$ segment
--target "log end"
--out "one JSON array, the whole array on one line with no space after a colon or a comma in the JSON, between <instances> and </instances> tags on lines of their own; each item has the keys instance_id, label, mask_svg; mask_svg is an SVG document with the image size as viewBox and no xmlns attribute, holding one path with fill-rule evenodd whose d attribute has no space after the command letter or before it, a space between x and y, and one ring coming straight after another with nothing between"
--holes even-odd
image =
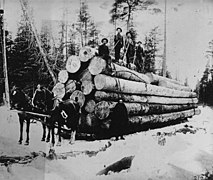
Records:
<instances>
[{"instance_id":1,"label":"log end","mask_svg":"<svg viewBox=\"0 0 213 180\"><path fill-rule=\"evenodd\" d=\"M69 76L68 72L66 71L68 70L61 70L58 74L58 81L62 83L66 83L67 79L68 81Z\"/></svg>"},{"instance_id":2,"label":"log end","mask_svg":"<svg viewBox=\"0 0 213 180\"><path fill-rule=\"evenodd\" d=\"M71 73L75 73L76 72L80 69L81 63L81 62L78 56L73 55L69 57L66 63L66 70Z\"/></svg>"},{"instance_id":3,"label":"log end","mask_svg":"<svg viewBox=\"0 0 213 180\"><path fill-rule=\"evenodd\" d=\"M97 103L95 107L95 114L98 118L102 120L107 118L109 116L110 112L110 108L108 102L104 101L100 101L102 102Z\"/></svg>"},{"instance_id":4,"label":"log end","mask_svg":"<svg viewBox=\"0 0 213 180\"><path fill-rule=\"evenodd\" d=\"M82 47L79 52L79 55L80 61L85 62L86 62L90 59L95 55L94 51L91 47L87 46L83 47Z\"/></svg>"},{"instance_id":5,"label":"log end","mask_svg":"<svg viewBox=\"0 0 213 180\"><path fill-rule=\"evenodd\" d=\"M64 97L65 93L65 88L64 84L63 84L59 82L60 83L58 83L53 87L52 91L54 95L56 98L61 99Z\"/></svg>"},{"instance_id":6,"label":"log end","mask_svg":"<svg viewBox=\"0 0 213 180\"><path fill-rule=\"evenodd\" d=\"M95 56L91 61L88 68L91 74L94 75L100 74L101 72L105 70L106 66L106 61L103 59L97 56Z\"/></svg>"},{"instance_id":7,"label":"log end","mask_svg":"<svg viewBox=\"0 0 213 180\"><path fill-rule=\"evenodd\" d=\"M85 102L85 98L84 94L80 91L79 90L75 90L70 97L70 99L74 101L76 96L77 98L78 96L78 102L80 106L80 107L84 107L83 106Z\"/></svg>"},{"instance_id":8,"label":"log end","mask_svg":"<svg viewBox=\"0 0 213 180\"><path fill-rule=\"evenodd\" d=\"M94 79L94 83L97 90L102 90L104 87L106 83L106 80L102 74L98 74L100 75L96 75Z\"/></svg>"},{"instance_id":9,"label":"log end","mask_svg":"<svg viewBox=\"0 0 213 180\"><path fill-rule=\"evenodd\" d=\"M92 92L93 88L93 83L90 81L86 81L88 80L84 81L83 80L81 87L81 91L82 91L84 95L88 95Z\"/></svg>"}]
</instances>

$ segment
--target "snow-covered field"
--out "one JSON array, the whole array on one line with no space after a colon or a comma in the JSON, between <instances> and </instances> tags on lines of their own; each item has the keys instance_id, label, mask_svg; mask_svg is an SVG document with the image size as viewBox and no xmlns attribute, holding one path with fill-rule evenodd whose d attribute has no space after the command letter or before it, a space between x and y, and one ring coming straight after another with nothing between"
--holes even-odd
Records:
<instances>
[{"instance_id":1,"label":"snow-covered field","mask_svg":"<svg viewBox=\"0 0 213 180\"><path fill-rule=\"evenodd\" d=\"M204 173L206 170L213 171L213 110L209 107L200 107L201 114L190 119L189 122L163 128L133 134L126 136L124 140L115 141L111 140L93 141L94 142L82 141L78 141L73 145L68 144L68 140L64 140L61 147L55 147L55 151L57 155L68 154L73 154L65 159L49 160L41 156L36 157L32 162L25 164L19 164L15 163L8 166L0 165L0 180L10 179L13 180L49 180L100 179L129 179L152 180L156 180L160 179L165 180L181 180L194 179L194 176ZM48 154L50 146L46 143L40 141L42 129L40 123L31 124L30 133L30 146L18 145L17 143L19 136L19 127L17 113L7 111L6 107L0 107L0 156L23 156L30 155L31 152L44 152ZM130 169L115 173L111 172L107 175L97 176L96 174L105 167L127 156L135 156ZM95 154L84 153L94 151L99 152ZM187 128L184 127L186 124L193 127Z\"/></svg>"}]
</instances>

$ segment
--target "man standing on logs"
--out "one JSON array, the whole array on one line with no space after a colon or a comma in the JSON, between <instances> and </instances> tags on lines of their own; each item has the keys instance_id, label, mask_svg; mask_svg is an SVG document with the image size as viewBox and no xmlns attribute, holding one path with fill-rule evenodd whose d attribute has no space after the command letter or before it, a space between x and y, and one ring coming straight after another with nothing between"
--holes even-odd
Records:
<instances>
[{"instance_id":1,"label":"man standing on logs","mask_svg":"<svg viewBox=\"0 0 213 180\"><path fill-rule=\"evenodd\" d=\"M124 58L126 58L127 67L130 68L130 62L131 64L134 57L134 43L132 39L132 36L130 32L128 32L127 31L126 36L124 47L124 51L125 53Z\"/></svg>"},{"instance_id":2,"label":"man standing on logs","mask_svg":"<svg viewBox=\"0 0 213 180\"><path fill-rule=\"evenodd\" d=\"M109 54L109 49L107 45L106 44L108 43L108 39L107 38L103 38L101 42L102 42L102 45L99 46L98 53L100 57L101 57L106 61L107 69L109 70L113 69L111 67L111 58Z\"/></svg>"},{"instance_id":3,"label":"man standing on logs","mask_svg":"<svg viewBox=\"0 0 213 180\"><path fill-rule=\"evenodd\" d=\"M120 28L115 29L117 30L117 33L114 38L114 42L115 54L115 62L119 62L120 56L120 51L123 46L123 36L121 35L122 29Z\"/></svg>"},{"instance_id":4,"label":"man standing on logs","mask_svg":"<svg viewBox=\"0 0 213 180\"><path fill-rule=\"evenodd\" d=\"M124 136L128 123L128 114L127 109L121 98L118 103L115 106L111 115L111 121L112 119L110 130L111 128L112 136L116 136L116 140L119 140L119 137L124 140L123 134Z\"/></svg>"},{"instance_id":5,"label":"man standing on logs","mask_svg":"<svg viewBox=\"0 0 213 180\"><path fill-rule=\"evenodd\" d=\"M138 72L143 72L144 64L143 60L144 54L144 53L143 49L141 45L142 45L142 42L140 41L138 41L135 48L136 53L135 51L136 55L136 60L135 64Z\"/></svg>"}]
</instances>

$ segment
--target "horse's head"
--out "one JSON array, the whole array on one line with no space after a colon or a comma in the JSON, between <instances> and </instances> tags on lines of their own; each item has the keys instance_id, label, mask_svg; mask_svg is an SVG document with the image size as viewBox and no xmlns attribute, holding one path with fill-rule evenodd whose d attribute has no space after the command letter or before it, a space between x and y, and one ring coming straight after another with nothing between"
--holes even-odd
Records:
<instances>
[{"instance_id":1,"label":"horse's head","mask_svg":"<svg viewBox=\"0 0 213 180\"><path fill-rule=\"evenodd\" d=\"M11 92L11 106L16 109L23 110L29 109L30 107L30 103L29 99L25 93L19 88L13 88Z\"/></svg>"}]
</instances>

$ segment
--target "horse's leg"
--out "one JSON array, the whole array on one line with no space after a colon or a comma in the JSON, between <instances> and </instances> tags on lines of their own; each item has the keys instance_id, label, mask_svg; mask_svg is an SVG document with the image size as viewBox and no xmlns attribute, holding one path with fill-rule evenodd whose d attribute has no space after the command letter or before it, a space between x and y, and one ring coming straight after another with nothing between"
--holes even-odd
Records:
<instances>
[{"instance_id":1,"label":"horse's leg","mask_svg":"<svg viewBox=\"0 0 213 180\"><path fill-rule=\"evenodd\" d=\"M29 145L29 136L30 122L30 118L28 117L26 117L26 132L27 136L26 140L25 145Z\"/></svg>"},{"instance_id":2,"label":"horse's leg","mask_svg":"<svg viewBox=\"0 0 213 180\"><path fill-rule=\"evenodd\" d=\"M19 118L20 128L20 137L18 143L21 144L22 144L23 136L23 127L24 119L22 115L18 114Z\"/></svg>"},{"instance_id":3,"label":"horse's leg","mask_svg":"<svg viewBox=\"0 0 213 180\"><path fill-rule=\"evenodd\" d=\"M44 122L40 122L42 123L43 133L41 141L45 141L46 135L46 125L44 124L45 122L45 118L40 119Z\"/></svg>"},{"instance_id":4,"label":"horse's leg","mask_svg":"<svg viewBox=\"0 0 213 180\"><path fill-rule=\"evenodd\" d=\"M57 146L61 146L61 128L62 124L61 126L61 120L59 120L58 123L58 141Z\"/></svg>"},{"instance_id":5,"label":"horse's leg","mask_svg":"<svg viewBox=\"0 0 213 180\"><path fill-rule=\"evenodd\" d=\"M50 136L51 130L50 123L48 123L47 130L48 128L48 133L46 141L47 142L51 141L50 140Z\"/></svg>"},{"instance_id":6,"label":"horse's leg","mask_svg":"<svg viewBox=\"0 0 213 180\"><path fill-rule=\"evenodd\" d=\"M75 140L76 130L71 130L71 136L69 144L70 142L70 144L74 144Z\"/></svg>"}]
</instances>

